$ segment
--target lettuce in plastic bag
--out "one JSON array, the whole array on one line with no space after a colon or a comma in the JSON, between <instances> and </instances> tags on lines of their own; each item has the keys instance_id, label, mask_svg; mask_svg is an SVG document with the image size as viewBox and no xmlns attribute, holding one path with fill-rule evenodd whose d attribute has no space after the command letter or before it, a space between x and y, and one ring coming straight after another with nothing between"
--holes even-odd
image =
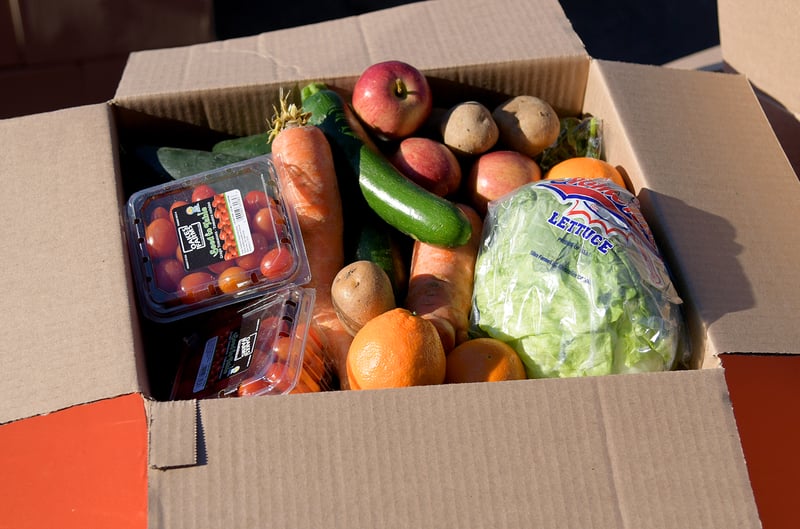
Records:
<instances>
[{"instance_id":1,"label":"lettuce in plastic bag","mask_svg":"<svg viewBox=\"0 0 800 529\"><path fill-rule=\"evenodd\" d=\"M686 352L685 330L681 312L681 304L648 226L640 213L637 199L627 191L607 180L570 179L566 180L545 180L527 185L490 204L484 224L483 238L476 264L471 322L474 334L491 336L509 343L520 354L530 378L578 376L674 369Z\"/></svg>"}]
</instances>

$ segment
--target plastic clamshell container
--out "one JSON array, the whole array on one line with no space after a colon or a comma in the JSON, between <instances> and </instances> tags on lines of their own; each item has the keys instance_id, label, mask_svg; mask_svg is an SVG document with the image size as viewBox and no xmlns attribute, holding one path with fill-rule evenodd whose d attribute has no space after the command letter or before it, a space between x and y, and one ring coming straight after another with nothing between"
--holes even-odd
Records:
<instances>
[{"instance_id":1,"label":"plastic clamshell container","mask_svg":"<svg viewBox=\"0 0 800 529\"><path fill-rule=\"evenodd\" d=\"M311 318L316 291L308 288L292 287L269 295L240 309L229 307L207 313L203 325L195 326L189 335L183 338L184 349L171 396L175 400L316 392L332 389L333 371L324 359L322 335Z\"/></svg>"},{"instance_id":2,"label":"plastic clamshell container","mask_svg":"<svg viewBox=\"0 0 800 529\"><path fill-rule=\"evenodd\" d=\"M133 273L144 315L154 321L169 322L215 308L264 295L294 285L303 285L310 280L309 266L296 215L283 199L279 180L271 155L266 155L138 191L129 198L125 214Z\"/></svg>"}]
</instances>

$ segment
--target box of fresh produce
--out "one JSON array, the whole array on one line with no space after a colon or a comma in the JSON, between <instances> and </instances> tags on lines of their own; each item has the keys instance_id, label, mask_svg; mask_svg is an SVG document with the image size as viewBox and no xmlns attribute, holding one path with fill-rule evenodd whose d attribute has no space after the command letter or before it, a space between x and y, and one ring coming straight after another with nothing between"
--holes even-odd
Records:
<instances>
[{"instance_id":1,"label":"box of fresh produce","mask_svg":"<svg viewBox=\"0 0 800 529\"><path fill-rule=\"evenodd\" d=\"M302 237L294 210L286 205L271 157L266 155L138 191L129 198L125 212L130 257L143 312L154 321L169 321L273 292L289 286L306 284L309 279L309 268Z\"/></svg>"}]
</instances>

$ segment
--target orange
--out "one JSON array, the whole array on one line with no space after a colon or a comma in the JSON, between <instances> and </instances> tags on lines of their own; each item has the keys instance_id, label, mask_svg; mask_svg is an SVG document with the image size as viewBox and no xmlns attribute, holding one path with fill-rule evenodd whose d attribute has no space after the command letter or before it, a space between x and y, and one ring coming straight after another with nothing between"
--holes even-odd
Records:
<instances>
[{"instance_id":1,"label":"orange","mask_svg":"<svg viewBox=\"0 0 800 529\"><path fill-rule=\"evenodd\" d=\"M448 354L447 359L445 383L477 382L487 382L509 380L521 380L527 378L524 365L515 350L509 345L497 339L485 337L467 340L456 347Z\"/></svg>"},{"instance_id":2,"label":"orange","mask_svg":"<svg viewBox=\"0 0 800 529\"><path fill-rule=\"evenodd\" d=\"M549 170L545 177L547 179L588 178L604 178L609 179L624 188L627 188L625 181L620 171L615 167L609 163L600 159L589 157L573 157L558 163Z\"/></svg>"},{"instance_id":3,"label":"orange","mask_svg":"<svg viewBox=\"0 0 800 529\"><path fill-rule=\"evenodd\" d=\"M429 321L403 308L396 308L385 312L369 320L355 335L348 351L346 362L347 377L351 389L373 389L438 384L442 383L445 375L446 363L444 348L435 326Z\"/></svg>"}]
</instances>

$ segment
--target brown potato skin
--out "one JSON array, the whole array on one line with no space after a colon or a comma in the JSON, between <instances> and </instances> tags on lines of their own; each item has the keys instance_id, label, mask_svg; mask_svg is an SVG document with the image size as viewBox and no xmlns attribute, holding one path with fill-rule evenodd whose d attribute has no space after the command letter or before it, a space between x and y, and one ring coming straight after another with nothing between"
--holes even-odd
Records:
<instances>
[{"instance_id":1,"label":"brown potato skin","mask_svg":"<svg viewBox=\"0 0 800 529\"><path fill-rule=\"evenodd\" d=\"M500 141L510 148L534 158L557 140L560 130L560 120L556 112L548 102L534 96L526 95L518 95L497 106L491 114L499 129Z\"/></svg>"},{"instance_id":2,"label":"brown potato skin","mask_svg":"<svg viewBox=\"0 0 800 529\"><path fill-rule=\"evenodd\" d=\"M345 266L336 274L331 287L331 296L334 309L341 323L350 334L354 336L365 323L374 317L396 306L392 283L385 271L376 263L366 260L359 260Z\"/></svg>"},{"instance_id":3,"label":"brown potato skin","mask_svg":"<svg viewBox=\"0 0 800 529\"><path fill-rule=\"evenodd\" d=\"M475 101L466 101L453 106L443 117L441 123L441 132L443 143L449 147L457 154L466 156L481 154L489 150L497 143L499 136L498 126L493 118L490 110L480 103Z\"/></svg>"}]
</instances>

